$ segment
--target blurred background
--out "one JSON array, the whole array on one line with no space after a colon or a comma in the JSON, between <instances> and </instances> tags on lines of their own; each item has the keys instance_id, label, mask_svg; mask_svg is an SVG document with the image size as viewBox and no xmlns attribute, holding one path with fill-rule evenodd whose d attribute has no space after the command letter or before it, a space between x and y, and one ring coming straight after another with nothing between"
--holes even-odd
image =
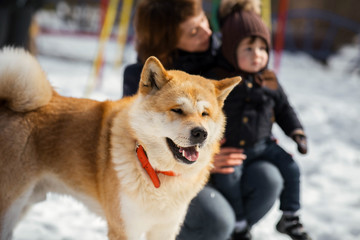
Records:
<instances>
[{"instance_id":1,"label":"blurred background","mask_svg":"<svg viewBox=\"0 0 360 240\"><path fill-rule=\"evenodd\" d=\"M271 29L273 45L269 67L276 71L277 75L304 124L308 136L309 154L302 156L296 153L295 145L275 126L274 133L286 150L293 154L302 170L302 179L303 220L314 240L360 240L360 183L359 179L360 163L360 0L262 0L262 17ZM117 99L121 98L123 69L127 64L136 62L136 53L133 45L134 35L132 19L137 0L0 0L0 46L9 45L25 47L35 55L46 73L53 87L62 95L76 97L87 97L98 100ZM35 205L14 232L14 240L106 240L106 224L73 199L49 193L47 201ZM281 215L276 204L267 216L254 227L253 235L255 240L289 240L286 236L277 233L274 226ZM217 12L220 0L203 0L203 4L214 31L218 31Z\"/></svg>"},{"instance_id":2,"label":"blurred background","mask_svg":"<svg viewBox=\"0 0 360 240\"><path fill-rule=\"evenodd\" d=\"M17 30L23 33L27 26L29 27L29 39L23 36L25 43L13 37L14 41L26 46L35 54L50 54L47 50L42 48L36 40L43 36L67 36L92 38L95 40L112 42L116 41L119 46L118 56L116 61L120 63L123 53L119 52L126 45L132 43L134 33L132 23L132 19L135 7L139 0L127 0L121 1L99 0L0 0L0 44L4 46L9 30L6 25L16 26ZM360 15L358 11L360 7L360 1L356 0L304 0L300 1L292 0L262 0L262 7L263 19L267 22L272 31L274 47L277 52L284 50L294 52L304 52L323 64L327 64L329 57L337 52L342 46L352 44L360 45ZM218 31L217 12L220 0L204 0L203 4L209 18L214 31ZM351 64L360 63L360 50L357 58L348 64L351 69ZM75 53L70 56L78 59L84 56ZM51 53L60 56L61 50ZM107 31L100 40L101 31ZM69 57L66 51L61 57ZM105 24L106 17L111 18Z\"/></svg>"}]
</instances>

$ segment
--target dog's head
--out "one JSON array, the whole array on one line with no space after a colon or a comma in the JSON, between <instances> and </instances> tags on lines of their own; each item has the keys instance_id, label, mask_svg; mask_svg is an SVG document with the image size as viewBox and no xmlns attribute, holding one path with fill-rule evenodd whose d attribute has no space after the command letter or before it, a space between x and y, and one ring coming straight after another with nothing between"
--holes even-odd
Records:
<instances>
[{"instance_id":1,"label":"dog's head","mask_svg":"<svg viewBox=\"0 0 360 240\"><path fill-rule=\"evenodd\" d=\"M150 162L154 168L161 170L173 170L181 173L188 172L192 165L196 165L203 166L208 165L214 152L218 150L218 143L224 130L225 120L222 110L224 101L229 93L240 81L241 77L229 78L218 81L206 79L200 76L191 75L181 71L174 70L166 71L157 58L151 56L146 62L143 68L139 85L139 89L135 99L133 108L130 112L130 123L140 144L142 144L146 151Z\"/></svg>"}]
</instances>

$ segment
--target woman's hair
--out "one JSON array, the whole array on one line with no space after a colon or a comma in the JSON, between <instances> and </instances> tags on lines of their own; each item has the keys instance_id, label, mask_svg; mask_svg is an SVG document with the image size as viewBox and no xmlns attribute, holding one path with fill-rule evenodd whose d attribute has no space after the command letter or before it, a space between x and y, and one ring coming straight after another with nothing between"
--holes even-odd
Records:
<instances>
[{"instance_id":1,"label":"woman's hair","mask_svg":"<svg viewBox=\"0 0 360 240\"><path fill-rule=\"evenodd\" d=\"M135 13L134 20L135 35L136 49L140 60L143 64L149 56L155 56L162 62L165 67L170 67L173 62L174 53L181 33L180 28L180 24L187 20L190 17L195 16L202 11L202 0L141 0L138 5Z\"/></svg>"}]
</instances>

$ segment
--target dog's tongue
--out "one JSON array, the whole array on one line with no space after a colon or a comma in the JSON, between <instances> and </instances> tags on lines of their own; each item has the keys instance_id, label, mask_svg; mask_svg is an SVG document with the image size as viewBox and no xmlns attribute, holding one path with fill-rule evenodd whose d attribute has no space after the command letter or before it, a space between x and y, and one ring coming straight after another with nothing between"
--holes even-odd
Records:
<instances>
[{"instance_id":1,"label":"dog's tongue","mask_svg":"<svg viewBox=\"0 0 360 240\"><path fill-rule=\"evenodd\" d=\"M180 147L180 152L183 153L184 157L190 161L194 161L193 162L197 160L199 155L200 154L196 151L195 147Z\"/></svg>"}]
</instances>

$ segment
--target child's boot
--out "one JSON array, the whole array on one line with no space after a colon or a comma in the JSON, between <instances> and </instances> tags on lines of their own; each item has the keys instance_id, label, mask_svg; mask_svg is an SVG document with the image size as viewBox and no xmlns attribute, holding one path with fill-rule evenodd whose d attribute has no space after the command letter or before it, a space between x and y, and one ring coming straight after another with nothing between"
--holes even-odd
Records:
<instances>
[{"instance_id":1,"label":"child's boot","mask_svg":"<svg viewBox=\"0 0 360 240\"><path fill-rule=\"evenodd\" d=\"M235 231L233 232L231 240L250 240L252 239L249 228L248 228L244 229L245 230L238 232L240 231Z\"/></svg>"},{"instance_id":2,"label":"child's boot","mask_svg":"<svg viewBox=\"0 0 360 240\"><path fill-rule=\"evenodd\" d=\"M246 220L240 220L242 221L237 221L235 224L235 228L233 233L232 236L231 240L251 240L252 238L250 233L250 229L248 225Z\"/></svg>"},{"instance_id":3,"label":"child's boot","mask_svg":"<svg viewBox=\"0 0 360 240\"><path fill-rule=\"evenodd\" d=\"M311 240L311 238L305 230L302 223L300 222L299 215L287 215L283 214L283 215L279 221L276 226L278 232L286 234L290 236L292 240Z\"/></svg>"}]
</instances>

